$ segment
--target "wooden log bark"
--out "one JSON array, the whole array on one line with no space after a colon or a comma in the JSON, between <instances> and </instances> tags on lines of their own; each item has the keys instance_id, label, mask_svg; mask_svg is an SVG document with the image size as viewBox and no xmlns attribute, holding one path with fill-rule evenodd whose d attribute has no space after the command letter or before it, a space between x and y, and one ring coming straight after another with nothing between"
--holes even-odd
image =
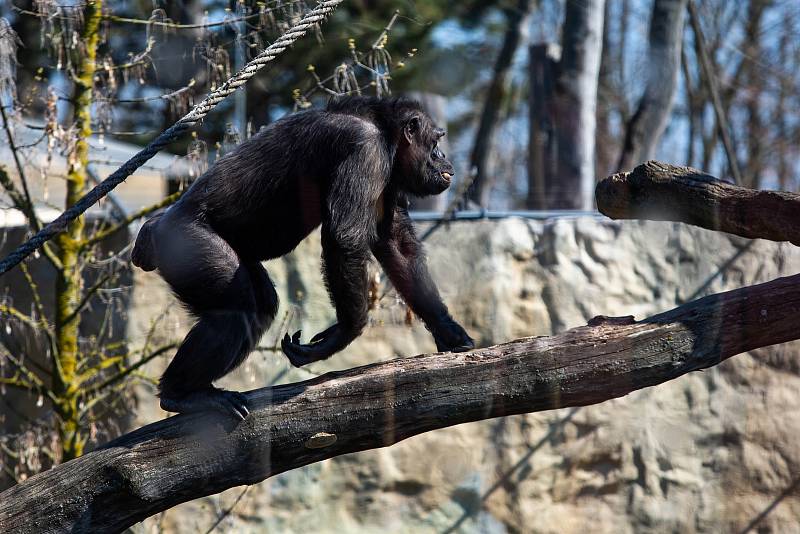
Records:
<instances>
[{"instance_id":1,"label":"wooden log bark","mask_svg":"<svg viewBox=\"0 0 800 534\"><path fill-rule=\"evenodd\" d=\"M440 353L400 359L327 374L314 380L248 392L252 414L240 424L213 414L176 416L138 429L93 452L44 472L0 494L0 532L29 533L56 532L115 532L180 503L240 485L257 483L275 474L347 453L388 446L414 435L448 426L502 416L598 403L714 365L738 353L799 338L800 274L758 285L710 296L637 322L632 317L592 319L589 324L551 337L527 338L460 354Z\"/></svg>"},{"instance_id":2,"label":"wooden log bark","mask_svg":"<svg viewBox=\"0 0 800 534\"><path fill-rule=\"evenodd\" d=\"M727 183L693 168L676 166L656 161L650 161L637 167L631 172L618 173L601 181L596 188L596 199L598 211L613 219L639 219L677 221L750 238L761 238L777 241L787 241L800 246L800 194L777 191L754 190Z\"/></svg>"}]
</instances>

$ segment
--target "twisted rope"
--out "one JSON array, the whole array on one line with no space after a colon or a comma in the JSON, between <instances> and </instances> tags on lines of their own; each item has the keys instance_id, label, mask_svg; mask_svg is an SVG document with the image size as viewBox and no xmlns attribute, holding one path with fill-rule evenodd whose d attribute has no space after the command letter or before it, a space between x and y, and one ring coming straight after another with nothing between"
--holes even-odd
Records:
<instances>
[{"instance_id":1,"label":"twisted rope","mask_svg":"<svg viewBox=\"0 0 800 534\"><path fill-rule=\"evenodd\" d=\"M324 20L344 0L322 0L297 23L216 90L210 93L188 113L176 122L68 209L28 240L13 251L0 262L0 276L11 269L45 243L67 228L68 224L90 208L162 149L203 119L214 107L244 84L266 65L304 35L316 24Z\"/></svg>"}]
</instances>

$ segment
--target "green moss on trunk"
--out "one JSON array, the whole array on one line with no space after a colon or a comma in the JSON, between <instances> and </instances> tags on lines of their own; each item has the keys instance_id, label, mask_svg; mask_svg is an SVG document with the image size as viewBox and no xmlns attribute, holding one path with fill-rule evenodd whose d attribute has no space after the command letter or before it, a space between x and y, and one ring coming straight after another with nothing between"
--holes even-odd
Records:
<instances>
[{"instance_id":1,"label":"green moss on trunk","mask_svg":"<svg viewBox=\"0 0 800 534\"><path fill-rule=\"evenodd\" d=\"M82 455L86 438L80 431L80 413L79 408L80 392L76 378L76 371L80 356L78 345L80 314L74 313L82 297L82 279L81 244L84 238L85 218L79 217L69 225L68 229L57 237L59 259L62 267L56 283L56 345L54 390L57 397L56 411L59 417L59 429L63 461ZM70 156L67 178L66 209L75 204L85 192L87 180L87 167L89 159L89 139L92 133L91 110L93 95L93 83L96 67L96 58L102 9L102 0L89 0L86 5L84 16L85 23L81 35L85 48L85 54L80 60L74 79L73 100L74 104L73 115L77 137L74 149Z\"/></svg>"}]
</instances>

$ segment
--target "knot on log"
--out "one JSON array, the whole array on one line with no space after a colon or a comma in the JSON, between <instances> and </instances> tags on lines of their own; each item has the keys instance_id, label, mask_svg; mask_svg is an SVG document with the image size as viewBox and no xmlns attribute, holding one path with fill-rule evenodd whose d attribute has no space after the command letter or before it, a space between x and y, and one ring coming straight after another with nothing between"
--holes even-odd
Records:
<instances>
[{"instance_id":1,"label":"knot on log","mask_svg":"<svg viewBox=\"0 0 800 534\"><path fill-rule=\"evenodd\" d=\"M336 435L331 433L323 432L318 432L309 438L304 444L305 448L312 449L318 449L327 447L334 444L338 439Z\"/></svg>"},{"instance_id":2,"label":"knot on log","mask_svg":"<svg viewBox=\"0 0 800 534\"><path fill-rule=\"evenodd\" d=\"M621 316L614 317L610 316L598 315L588 321L587 325L593 327L607 325L614 325L621 326L635 324L636 321L633 315Z\"/></svg>"}]
</instances>

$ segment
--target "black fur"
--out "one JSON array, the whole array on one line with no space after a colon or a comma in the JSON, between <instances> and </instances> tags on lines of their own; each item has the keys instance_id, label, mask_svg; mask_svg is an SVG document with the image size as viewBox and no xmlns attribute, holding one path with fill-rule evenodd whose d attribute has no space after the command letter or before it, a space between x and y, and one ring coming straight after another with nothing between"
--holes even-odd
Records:
<instances>
[{"instance_id":1,"label":"black fur","mask_svg":"<svg viewBox=\"0 0 800 534\"><path fill-rule=\"evenodd\" d=\"M199 319L183 342L159 384L162 407L178 412L217 408L244 418L248 412L242 395L213 388L211 383L231 371L245 359L275 316L278 295L260 262L287 254L314 229L321 224L325 280L337 313L337 324L314 336L308 344L300 344L300 333L285 337L281 346L292 364L298 366L324 359L343 349L360 334L367 322L367 267L371 252L378 259L400 294L431 330L439 350L468 350L474 342L450 316L427 270L422 250L406 211L405 194L421 196L440 193L448 187L454 169L436 145L444 130L437 128L416 102L403 99L382 100L364 97L348 97L332 101L326 109L301 112L279 120L219 160L167 212L148 221L139 233L132 255L133 263L148 271L157 268L179 298Z\"/></svg>"}]
</instances>

